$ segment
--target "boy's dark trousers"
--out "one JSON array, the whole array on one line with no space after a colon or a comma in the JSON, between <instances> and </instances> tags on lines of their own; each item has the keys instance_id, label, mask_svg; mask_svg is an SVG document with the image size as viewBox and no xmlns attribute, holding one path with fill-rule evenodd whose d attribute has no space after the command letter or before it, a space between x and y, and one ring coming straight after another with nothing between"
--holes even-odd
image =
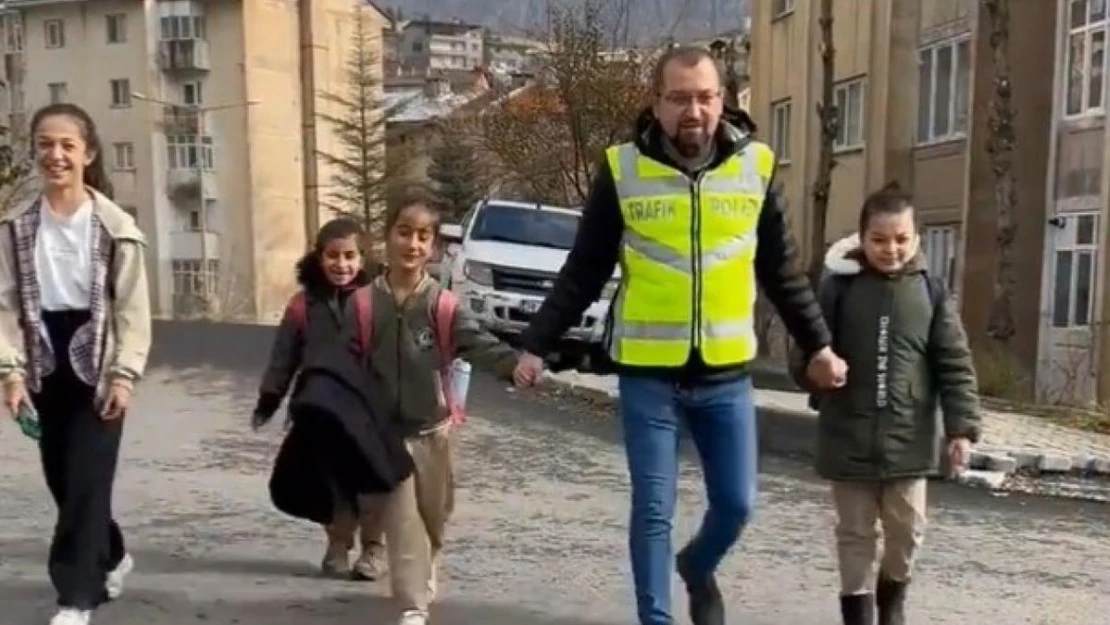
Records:
<instances>
[{"instance_id":1,"label":"boy's dark trousers","mask_svg":"<svg viewBox=\"0 0 1110 625\"><path fill-rule=\"evenodd\" d=\"M57 592L59 606L90 610L106 600L105 583L107 574L117 567L125 553L122 533L112 517L111 500L122 432L122 418L109 422L101 419L94 389L77 378L68 357L70 341L75 330L89 319L88 311L43 311L43 321L50 337L57 364L54 372L43 379L41 392L32 397L41 425L40 454L47 484L58 508L58 516L49 556L49 574Z\"/></svg>"}]
</instances>

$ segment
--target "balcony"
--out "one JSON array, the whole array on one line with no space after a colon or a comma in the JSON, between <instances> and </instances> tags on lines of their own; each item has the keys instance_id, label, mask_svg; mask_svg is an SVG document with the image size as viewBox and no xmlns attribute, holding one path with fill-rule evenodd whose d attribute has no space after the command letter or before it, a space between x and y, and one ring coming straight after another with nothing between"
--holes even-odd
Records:
<instances>
[{"instance_id":1,"label":"balcony","mask_svg":"<svg viewBox=\"0 0 1110 625\"><path fill-rule=\"evenodd\" d=\"M205 234L198 230L194 231L176 231L170 233L170 251L172 259L179 260L198 259L202 257L202 236L206 237L207 250L205 250L210 261L218 261L220 257L219 249L220 238L218 234L211 231L211 224L210 231Z\"/></svg>"},{"instance_id":2,"label":"balcony","mask_svg":"<svg viewBox=\"0 0 1110 625\"><path fill-rule=\"evenodd\" d=\"M194 169L169 169L167 177L167 195L172 202L180 207L192 207L200 201L200 182L198 178L198 172ZM205 171L202 177L203 181L204 199L209 200L215 199L219 196L215 173L211 171Z\"/></svg>"},{"instance_id":3,"label":"balcony","mask_svg":"<svg viewBox=\"0 0 1110 625\"><path fill-rule=\"evenodd\" d=\"M161 127L165 135L182 135L193 136L199 134L199 113L195 110L180 106L164 106Z\"/></svg>"},{"instance_id":4,"label":"balcony","mask_svg":"<svg viewBox=\"0 0 1110 625\"><path fill-rule=\"evenodd\" d=\"M208 40L193 38L187 39L166 39L159 41L158 54L159 67L165 72L180 72L185 73L206 72L210 70L209 45Z\"/></svg>"}]
</instances>

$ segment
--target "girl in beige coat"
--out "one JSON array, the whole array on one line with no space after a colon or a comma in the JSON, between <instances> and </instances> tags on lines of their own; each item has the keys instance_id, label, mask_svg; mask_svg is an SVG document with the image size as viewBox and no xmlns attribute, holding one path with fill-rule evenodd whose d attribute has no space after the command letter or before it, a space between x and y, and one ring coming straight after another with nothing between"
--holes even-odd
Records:
<instances>
[{"instance_id":1,"label":"girl in beige coat","mask_svg":"<svg viewBox=\"0 0 1110 625\"><path fill-rule=\"evenodd\" d=\"M36 412L41 430L39 446L47 484L57 505L58 515L49 558L49 573L57 593L58 610L50 625L88 625L94 608L122 593L123 577L134 567L110 508L124 417L131 401L134 385L143 374L151 340L149 301L144 261L144 239L132 217L111 201L111 187L104 170L101 144L93 122L81 108L70 104L54 104L35 112L31 126L34 160L43 181L42 192L30 203L0 218L0 378L3 382L4 404L12 414Z\"/></svg>"}]
</instances>

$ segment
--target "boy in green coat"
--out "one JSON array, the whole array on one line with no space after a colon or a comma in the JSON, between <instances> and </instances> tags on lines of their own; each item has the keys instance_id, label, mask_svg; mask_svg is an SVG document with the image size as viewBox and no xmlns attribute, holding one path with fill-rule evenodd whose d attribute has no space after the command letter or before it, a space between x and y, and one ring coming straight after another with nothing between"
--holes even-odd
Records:
<instances>
[{"instance_id":1,"label":"boy in green coat","mask_svg":"<svg viewBox=\"0 0 1110 625\"><path fill-rule=\"evenodd\" d=\"M928 274L919 241L911 199L894 182L866 199L860 217L858 234L833 244L825 257L826 273L819 290L823 312L834 337L834 350L848 362L849 372L845 387L813 394L812 402L819 411L817 471L830 482L838 518L836 532L841 584L841 607L845 625L873 625L877 606L879 625L904 625L904 598L926 523L926 478L939 472L941 433L953 468L962 469L979 434L979 414L976 378L966 335L954 303L949 299L943 281Z\"/></svg>"}]
</instances>

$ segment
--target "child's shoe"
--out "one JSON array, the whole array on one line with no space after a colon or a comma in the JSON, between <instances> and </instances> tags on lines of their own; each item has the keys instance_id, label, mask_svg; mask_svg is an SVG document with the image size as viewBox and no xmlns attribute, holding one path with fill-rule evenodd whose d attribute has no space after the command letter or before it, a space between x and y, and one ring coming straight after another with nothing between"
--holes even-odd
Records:
<instances>
[{"instance_id":1,"label":"child's shoe","mask_svg":"<svg viewBox=\"0 0 1110 625\"><path fill-rule=\"evenodd\" d=\"M123 594L125 578L131 573L134 568L134 559L126 553L114 570L109 573L106 579L105 588L106 594L109 600L114 600L119 598Z\"/></svg>"},{"instance_id":2,"label":"child's shoe","mask_svg":"<svg viewBox=\"0 0 1110 625\"><path fill-rule=\"evenodd\" d=\"M399 625L427 625L428 621L428 617L427 612L420 610L412 609L404 612L400 618Z\"/></svg>"},{"instance_id":3,"label":"child's shoe","mask_svg":"<svg viewBox=\"0 0 1110 625\"><path fill-rule=\"evenodd\" d=\"M349 549L345 544L334 542L329 542L325 555L322 561L321 568L322 575L326 577L349 579L352 573L349 555Z\"/></svg>"},{"instance_id":4,"label":"child's shoe","mask_svg":"<svg viewBox=\"0 0 1110 625\"><path fill-rule=\"evenodd\" d=\"M874 625L875 621L875 602L872 594L868 593L866 594L850 595L841 595L840 601L843 625Z\"/></svg>"},{"instance_id":5,"label":"child's shoe","mask_svg":"<svg viewBox=\"0 0 1110 625\"><path fill-rule=\"evenodd\" d=\"M89 625L91 621L91 611L72 608L61 608L50 621L50 625Z\"/></svg>"},{"instance_id":6,"label":"child's shoe","mask_svg":"<svg viewBox=\"0 0 1110 625\"><path fill-rule=\"evenodd\" d=\"M879 625L905 625L904 606L908 582L896 582L880 574L877 586L875 599L878 610L878 619Z\"/></svg>"},{"instance_id":7,"label":"child's shoe","mask_svg":"<svg viewBox=\"0 0 1110 625\"><path fill-rule=\"evenodd\" d=\"M384 575L386 568L384 553L384 546L380 543L370 543L363 546L362 552L353 567L351 575L353 579L360 581L375 581Z\"/></svg>"}]
</instances>

